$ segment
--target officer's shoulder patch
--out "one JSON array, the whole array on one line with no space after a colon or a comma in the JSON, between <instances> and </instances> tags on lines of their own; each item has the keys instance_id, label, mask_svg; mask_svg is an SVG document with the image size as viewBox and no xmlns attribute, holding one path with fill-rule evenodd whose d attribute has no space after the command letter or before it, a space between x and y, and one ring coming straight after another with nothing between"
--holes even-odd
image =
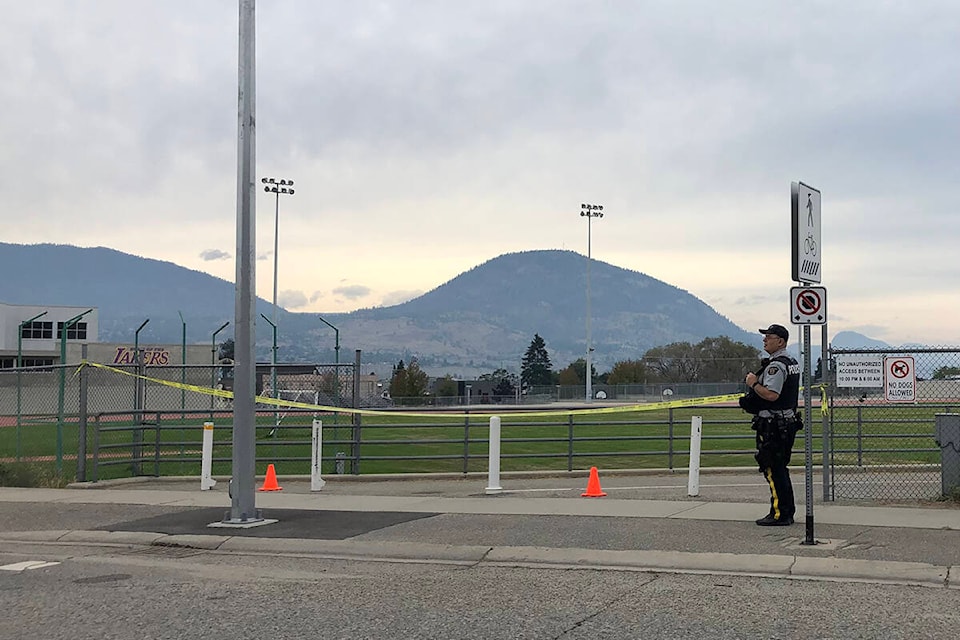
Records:
<instances>
[{"instance_id":1,"label":"officer's shoulder patch","mask_svg":"<svg viewBox=\"0 0 960 640\"><path fill-rule=\"evenodd\" d=\"M767 371L767 375L768 375L772 376L777 374L779 370L775 367L771 366Z\"/></svg>"}]
</instances>

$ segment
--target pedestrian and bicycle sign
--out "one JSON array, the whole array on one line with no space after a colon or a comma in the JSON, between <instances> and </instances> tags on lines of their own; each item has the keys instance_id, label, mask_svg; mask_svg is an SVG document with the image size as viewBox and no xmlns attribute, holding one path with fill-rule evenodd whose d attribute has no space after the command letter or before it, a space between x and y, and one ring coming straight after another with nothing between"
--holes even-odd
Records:
<instances>
[{"instance_id":1,"label":"pedestrian and bicycle sign","mask_svg":"<svg viewBox=\"0 0 960 640\"><path fill-rule=\"evenodd\" d=\"M791 305L791 322L796 325L815 324L826 324L827 320L826 305L826 287L792 287L790 291Z\"/></svg>"},{"instance_id":2,"label":"pedestrian and bicycle sign","mask_svg":"<svg viewBox=\"0 0 960 640\"><path fill-rule=\"evenodd\" d=\"M802 283L822 283L821 264L822 249L821 242L821 192L801 182L791 183L792 245L792 280Z\"/></svg>"},{"instance_id":3,"label":"pedestrian and bicycle sign","mask_svg":"<svg viewBox=\"0 0 960 640\"><path fill-rule=\"evenodd\" d=\"M889 402L916 402L916 382L915 361L913 356L889 356L884 358L884 388L885 400Z\"/></svg>"}]
</instances>

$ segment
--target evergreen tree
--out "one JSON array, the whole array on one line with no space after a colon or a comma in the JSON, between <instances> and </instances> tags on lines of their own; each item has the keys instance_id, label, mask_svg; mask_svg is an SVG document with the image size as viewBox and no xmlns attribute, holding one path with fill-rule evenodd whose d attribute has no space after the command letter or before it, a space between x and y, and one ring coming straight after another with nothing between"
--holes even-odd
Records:
<instances>
[{"instance_id":1,"label":"evergreen tree","mask_svg":"<svg viewBox=\"0 0 960 640\"><path fill-rule=\"evenodd\" d=\"M536 333L521 361L521 383L523 390L535 385L551 385L553 380L552 365L545 346L545 341Z\"/></svg>"}]
</instances>

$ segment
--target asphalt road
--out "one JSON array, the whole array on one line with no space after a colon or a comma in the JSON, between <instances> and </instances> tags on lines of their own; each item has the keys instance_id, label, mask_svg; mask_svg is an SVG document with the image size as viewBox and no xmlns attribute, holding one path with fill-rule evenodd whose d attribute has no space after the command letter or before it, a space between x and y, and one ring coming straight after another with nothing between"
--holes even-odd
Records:
<instances>
[{"instance_id":1,"label":"asphalt road","mask_svg":"<svg viewBox=\"0 0 960 640\"><path fill-rule=\"evenodd\" d=\"M362 562L170 548L133 549L90 546L1 545L0 566L32 559L60 563L33 570L0 571L0 637L57 640L103 640L139 638L188 640L215 637L257 640L317 639L559 639L688 638L707 639L754 638L815 638L954 639L960 620L960 594L954 590L902 586L728 576L664 574L629 571L447 565L426 563Z\"/></svg>"}]
</instances>

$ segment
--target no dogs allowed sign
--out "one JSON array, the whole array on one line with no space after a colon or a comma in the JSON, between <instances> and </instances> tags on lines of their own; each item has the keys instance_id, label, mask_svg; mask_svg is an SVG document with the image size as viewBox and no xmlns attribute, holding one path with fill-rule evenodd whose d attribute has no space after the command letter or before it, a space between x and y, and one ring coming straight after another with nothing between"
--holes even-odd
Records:
<instances>
[{"instance_id":1,"label":"no dogs allowed sign","mask_svg":"<svg viewBox=\"0 0 960 640\"><path fill-rule=\"evenodd\" d=\"M886 356L884 360L884 378L885 400L889 402L916 402L916 383L915 362L913 356Z\"/></svg>"}]
</instances>

